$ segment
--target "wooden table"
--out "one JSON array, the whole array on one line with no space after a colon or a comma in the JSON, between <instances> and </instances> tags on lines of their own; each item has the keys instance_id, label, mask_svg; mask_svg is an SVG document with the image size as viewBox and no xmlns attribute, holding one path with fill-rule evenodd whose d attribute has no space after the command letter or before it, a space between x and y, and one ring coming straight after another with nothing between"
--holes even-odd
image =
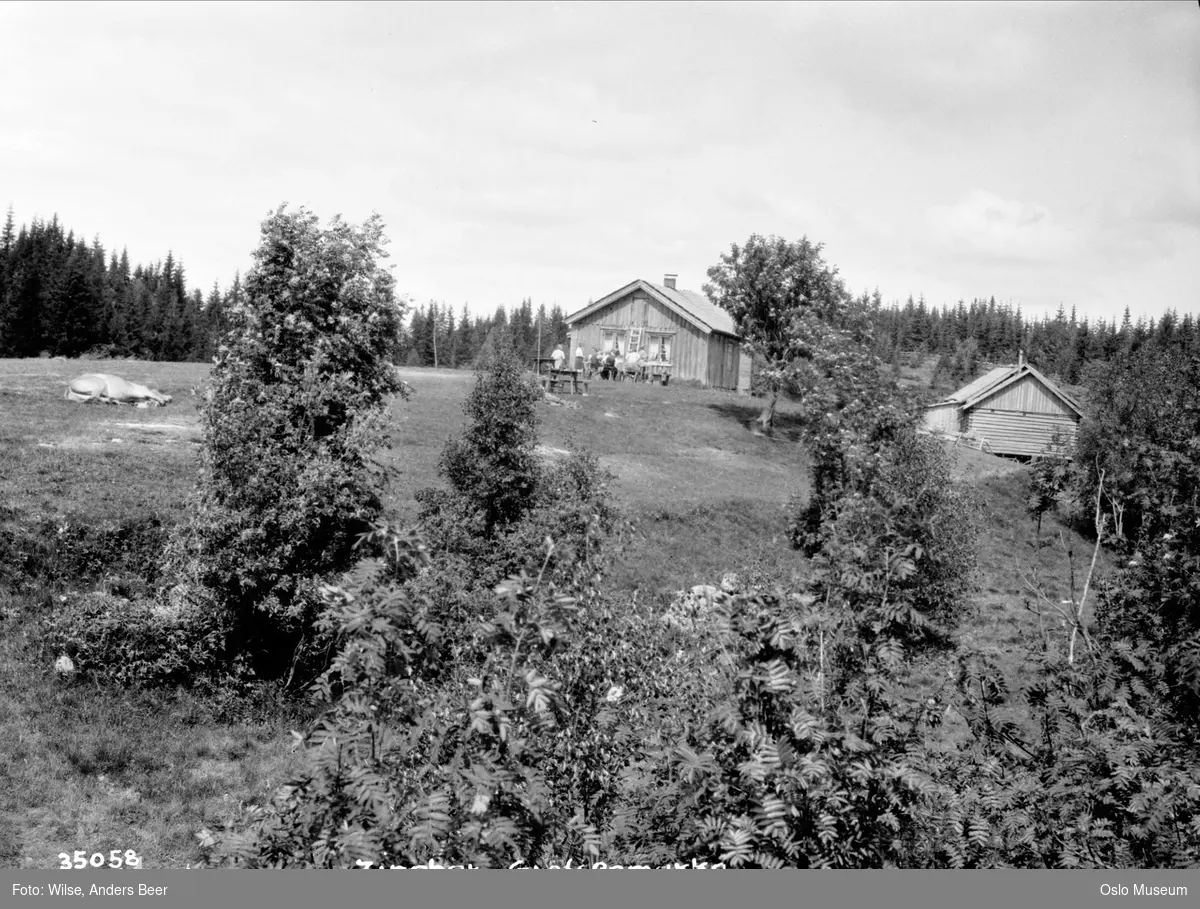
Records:
<instances>
[{"instance_id":1,"label":"wooden table","mask_svg":"<svg viewBox=\"0 0 1200 909\"><path fill-rule=\"evenodd\" d=\"M582 379L583 370L563 368L549 368L549 390L552 394L564 389L569 385L572 393L577 394L587 391L587 382Z\"/></svg>"},{"instance_id":2,"label":"wooden table","mask_svg":"<svg viewBox=\"0 0 1200 909\"><path fill-rule=\"evenodd\" d=\"M669 381L672 365L669 361L652 361L640 364L640 380L647 381L654 379L661 378L661 384L666 387Z\"/></svg>"}]
</instances>

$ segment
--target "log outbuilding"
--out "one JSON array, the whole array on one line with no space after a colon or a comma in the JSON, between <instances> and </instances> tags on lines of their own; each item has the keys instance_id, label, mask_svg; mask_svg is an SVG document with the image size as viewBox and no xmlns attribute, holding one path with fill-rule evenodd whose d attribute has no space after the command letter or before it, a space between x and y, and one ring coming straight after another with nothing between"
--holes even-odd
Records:
<instances>
[{"instance_id":1,"label":"log outbuilding","mask_svg":"<svg viewBox=\"0 0 1200 909\"><path fill-rule=\"evenodd\" d=\"M1037 370L1024 361L1023 354L1018 364L996 367L943 400L926 408L923 427L930 431L968 436L986 443L987 449L998 455L1017 456L1035 456L1044 452L1057 431L1068 445L1074 442L1082 412L1078 403Z\"/></svg>"}]
</instances>

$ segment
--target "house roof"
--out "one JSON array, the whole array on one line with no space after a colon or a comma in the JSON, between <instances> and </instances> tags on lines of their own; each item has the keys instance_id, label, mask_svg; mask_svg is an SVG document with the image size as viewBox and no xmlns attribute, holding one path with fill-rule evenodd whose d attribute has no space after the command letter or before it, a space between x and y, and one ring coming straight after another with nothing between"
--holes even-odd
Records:
<instances>
[{"instance_id":1,"label":"house roof","mask_svg":"<svg viewBox=\"0 0 1200 909\"><path fill-rule=\"evenodd\" d=\"M981 376L947 397L942 403L957 403L964 404L981 393L991 388L1010 376L1017 367L1009 366L1000 366L993 369Z\"/></svg>"},{"instance_id":2,"label":"house roof","mask_svg":"<svg viewBox=\"0 0 1200 909\"><path fill-rule=\"evenodd\" d=\"M1006 388L1027 376L1032 376L1052 394L1078 416L1082 417L1082 411L1078 403L1037 370L1026 362L1021 364L996 367L961 388L933 406L943 406L947 404L957 404L963 410L972 408L986 398Z\"/></svg>"},{"instance_id":3,"label":"house roof","mask_svg":"<svg viewBox=\"0 0 1200 909\"><path fill-rule=\"evenodd\" d=\"M637 289L641 289L676 313L703 330L707 334L714 331L737 336L737 331L731 316L701 293L677 288L671 288L638 279L566 317L565 321L569 325L600 310Z\"/></svg>"}]
</instances>

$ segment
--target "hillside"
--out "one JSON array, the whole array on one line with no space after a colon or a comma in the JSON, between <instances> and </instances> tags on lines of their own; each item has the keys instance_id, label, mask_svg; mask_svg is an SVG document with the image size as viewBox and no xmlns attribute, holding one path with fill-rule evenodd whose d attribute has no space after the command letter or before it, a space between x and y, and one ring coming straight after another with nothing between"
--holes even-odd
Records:
<instances>
[{"instance_id":1,"label":"hillside","mask_svg":"<svg viewBox=\"0 0 1200 909\"><path fill-rule=\"evenodd\" d=\"M301 714L283 715L272 705L253 709L212 702L197 694L145 695L61 687L52 679L52 656L27 649L30 619L48 612L63 589L138 588L152 572L165 531L181 517L194 476L199 400L208 364L45 360L0 361L0 450L10 468L0 474L0 612L3 616L0 649L0 818L0 865L57 866L57 854L93 842L137 849L151 866L180 866L195 857L194 830L219 821L233 800L257 798L282 777L292 760L288 730L303 725ZM574 442L595 452L614 475L614 489L637 528L607 581L611 590L662 604L679 588L718 581L726 570L784 581L805 568L784 537L783 508L790 495L806 493L805 451L798 442L797 407L783 404L781 429L774 440L751 433L757 402L723 393L683 387L595 382L575 408L543 406L540 436L548 458ZM968 641L1000 654L1012 683L1020 676L1022 648L1038 634L1038 619L1021 605L1029 582L1042 583L1050 603L1068 596L1070 572L1065 557L1055 547L1032 548L1033 525L1024 512L1026 473L1022 466L976 451L955 451L956 473L975 488L979 496L981 589L962 628ZM415 394L393 406L390 461L398 471L387 502L401 518L412 515L412 491L437 482L436 465L443 443L462 423L461 405L474 380L470 373L416 369L403 371ZM171 393L175 402L163 409L141 410L72 404L62 399L69 378L88 371L113 372ZM1043 540L1057 540L1061 530L1081 571L1091 550L1052 519L1043 524ZM917 672L914 681L937 685L945 667L934 663Z\"/></svg>"}]
</instances>

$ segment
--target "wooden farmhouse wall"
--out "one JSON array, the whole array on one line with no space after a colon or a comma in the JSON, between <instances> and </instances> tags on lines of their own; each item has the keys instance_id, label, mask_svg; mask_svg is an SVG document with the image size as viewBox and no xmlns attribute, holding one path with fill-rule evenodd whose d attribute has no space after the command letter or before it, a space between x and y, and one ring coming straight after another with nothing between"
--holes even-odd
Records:
<instances>
[{"instance_id":1,"label":"wooden farmhouse wall","mask_svg":"<svg viewBox=\"0 0 1200 909\"><path fill-rule=\"evenodd\" d=\"M1032 455L1040 454L1051 441L1056 429L1069 444L1074 441L1078 426L1078 416L1065 405L1034 376L1027 374L1018 380L977 401L966 409L964 430L987 440L995 454Z\"/></svg>"},{"instance_id":2,"label":"wooden farmhouse wall","mask_svg":"<svg viewBox=\"0 0 1200 909\"><path fill-rule=\"evenodd\" d=\"M708 336L708 368L705 382L712 388L733 389L738 387L740 359L741 353L739 339L718 332L714 332Z\"/></svg>"},{"instance_id":3,"label":"wooden farmhouse wall","mask_svg":"<svg viewBox=\"0 0 1200 909\"><path fill-rule=\"evenodd\" d=\"M717 387L735 388L737 384L739 344L736 338L714 332L710 335L648 294L644 289L637 288L608 305L573 322L571 328L571 349L582 347L586 357L596 348L605 349L616 339L622 353L627 353L631 329L641 327L641 347L652 359L661 339L667 341L672 367L672 380L693 380ZM718 352L714 365L713 350Z\"/></svg>"},{"instance_id":4,"label":"wooden farmhouse wall","mask_svg":"<svg viewBox=\"0 0 1200 909\"><path fill-rule=\"evenodd\" d=\"M749 394L752 386L753 372L753 355L744 351L739 351L740 355L737 384L737 390L739 394Z\"/></svg>"}]
</instances>

